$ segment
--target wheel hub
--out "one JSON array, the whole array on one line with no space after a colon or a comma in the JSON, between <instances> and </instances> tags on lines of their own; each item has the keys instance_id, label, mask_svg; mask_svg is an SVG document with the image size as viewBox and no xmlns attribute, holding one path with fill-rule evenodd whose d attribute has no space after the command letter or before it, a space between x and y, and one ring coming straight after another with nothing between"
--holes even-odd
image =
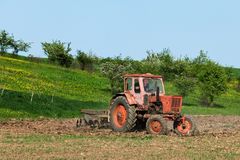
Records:
<instances>
[{"instance_id":1,"label":"wheel hub","mask_svg":"<svg viewBox=\"0 0 240 160\"><path fill-rule=\"evenodd\" d=\"M160 132L162 127L161 128L161 123L158 121L152 121L150 124L151 129L155 132L158 133Z\"/></svg>"},{"instance_id":2,"label":"wheel hub","mask_svg":"<svg viewBox=\"0 0 240 160\"><path fill-rule=\"evenodd\" d=\"M121 112L118 112L117 115L117 119L120 123L123 119L123 116Z\"/></svg>"},{"instance_id":3,"label":"wheel hub","mask_svg":"<svg viewBox=\"0 0 240 160\"><path fill-rule=\"evenodd\" d=\"M114 124L118 127L120 128L124 126L126 122L127 116L127 112L124 106L122 105L118 105L117 107L116 105L116 109L115 107L113 118L114 116Z\"/></svg>"},{"instance_id":4,"label":"wheel hub","mask_svg":"<svg viewBox=\"0 0 240 160\"><path fill-rule=\"evenodd\" d=\"M177 129L183 134L188 134L186 133L190 132L191 128L191 126L190 122L189 122L185 120L185 122L178 125Z\"/></svg>"}]
</instances>

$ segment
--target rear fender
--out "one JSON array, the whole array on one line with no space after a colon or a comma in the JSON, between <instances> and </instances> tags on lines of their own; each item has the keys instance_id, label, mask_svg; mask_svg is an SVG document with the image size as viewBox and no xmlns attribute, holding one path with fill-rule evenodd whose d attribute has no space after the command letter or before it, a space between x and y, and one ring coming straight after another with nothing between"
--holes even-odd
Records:
<instances>
[{"instance_id":1,"label":"rear fender","mask_svg":"<svg viewBox=\"0 0 240 160\"><path fill-rule=\"evenodd\" d=\"M126 92L122 93L118 93L112 97L111 102L110 100L110 105L114 99L119 96L123 96L126 97L127 101L128 101L129 105L133 105L137 104L134 98L131 94L132 93Z\"/></svg>"}]
</instances>

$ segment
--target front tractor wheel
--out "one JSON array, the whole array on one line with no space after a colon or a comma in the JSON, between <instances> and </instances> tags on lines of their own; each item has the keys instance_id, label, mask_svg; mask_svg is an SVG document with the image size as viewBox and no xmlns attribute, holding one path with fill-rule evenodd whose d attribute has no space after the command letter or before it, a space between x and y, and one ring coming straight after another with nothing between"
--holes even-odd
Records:
<instances>
[{"instance_id":1,"label":"front tractor wheel","mask_svg":"<svg viewBox=\"0 0 240 160\"><path fill-rule=\"evenodd\" d=\"M135 106L130 106L127 101L125 97L121 96L119 96L114 99L111 105L110 112L110 124L113 131L122 132L126 132L131 130L135 127L137 118L136 117L136 111Z\"/></svg>"},{"instance_id":2,"label":"front tractor wheel","mask_svg":"<svg viewBox=\"0 0 240 160\"><path fill-rule=\"evenodd\" d=\"M159 115L153 115L149 117L146 123L146 129L148 133L153 134L158 134L163 135L167 134L167 124L165 120Z\"/></svg>"},{"instance_id":3,"label":"front tractor wheel","mask_svg":"<svg viewBox=\"0 0 240 160\"><path fill-rule=\"evenodd\" d=\"M191 118L187 117L184 117L179 120L174 121L173 126L174 129L177 134L181 136L189 136L194 135L194 133L196 129L196 128L195 124Z\"/></svg>"}]
</instances>

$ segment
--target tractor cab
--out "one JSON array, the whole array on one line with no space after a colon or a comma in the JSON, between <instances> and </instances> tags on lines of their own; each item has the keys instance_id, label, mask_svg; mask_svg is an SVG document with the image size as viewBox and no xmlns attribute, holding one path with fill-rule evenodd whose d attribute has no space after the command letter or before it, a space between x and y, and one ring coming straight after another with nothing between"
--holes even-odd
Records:
<instances>
[{"instance_id":1,"label":"tractor cab","mask_svg":"<svg viewBox=\"0 0 240 160\"><path fill-rule=\"evenodd\" d=\"M152 111L161 113L176 114L180 113L181 112L182 104L182 97L180 96L169 96L165 95L165 90L163 81L162 76L158 75L153 75L149 73L145 73L147 74L128 74L124 76L124 94L126 97L130 105L135 105L137 106L137 110L150 112Z\"/></svg>"},{"instance_id":2,"label":"tractor cab","mask_svg":"<svg viewBox=\"0 0 240 160\"><path fill-rule=\"evenodd\" d=\"M160 76L154 75L147 73L145 74L128 74L124 76L124 90L125 94L130 94L135 100L137 104L142 105L146 105L148 104L148 100L150 96L156 96L158 90L158 94L161 96L165 95L165 91L162 77Z\"/></svg>"},{"instance_id":3,"label":"tractor cab","mask_svg":"<svg viewBox=\"0 0 240 160\"><path fill-rule=\"evenodd\" d=\"M124 91L128 92L128 91L132 93L133 94L146 94L150 95L151 93L155 93L157 90L158 87L159 89L160 94L164 95L165 93L162 77L161 76L157 76L150 74L127 74L129 75L125 75L124 82L125 80L124 87Z\"/></svg>"}]
</instances>

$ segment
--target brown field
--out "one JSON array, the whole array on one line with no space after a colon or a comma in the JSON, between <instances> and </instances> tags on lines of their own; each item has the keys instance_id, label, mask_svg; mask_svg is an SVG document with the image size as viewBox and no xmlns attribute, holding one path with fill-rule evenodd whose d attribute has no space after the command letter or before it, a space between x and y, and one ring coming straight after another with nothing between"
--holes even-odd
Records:
<instances>
[{"instance_id":1,"label":"brown field","mask_svg":"<svg viewBox=\"0 0 240 160\"><path fill-rule=\"evenodd\" d=\"M236 159L236 160L240 159L240 116L193 116L196 122L200 133L198 136L190 137L180 137L171 132L166 136L155 136L146 134L146 131L125 133L115 133L108 129L91 129L86 127L78 129L75 126L76 119L67 119L61 120L53 119L31 120L11 120L3 122L0 122L0 159Z\"/></svg>"}]
</instances>

